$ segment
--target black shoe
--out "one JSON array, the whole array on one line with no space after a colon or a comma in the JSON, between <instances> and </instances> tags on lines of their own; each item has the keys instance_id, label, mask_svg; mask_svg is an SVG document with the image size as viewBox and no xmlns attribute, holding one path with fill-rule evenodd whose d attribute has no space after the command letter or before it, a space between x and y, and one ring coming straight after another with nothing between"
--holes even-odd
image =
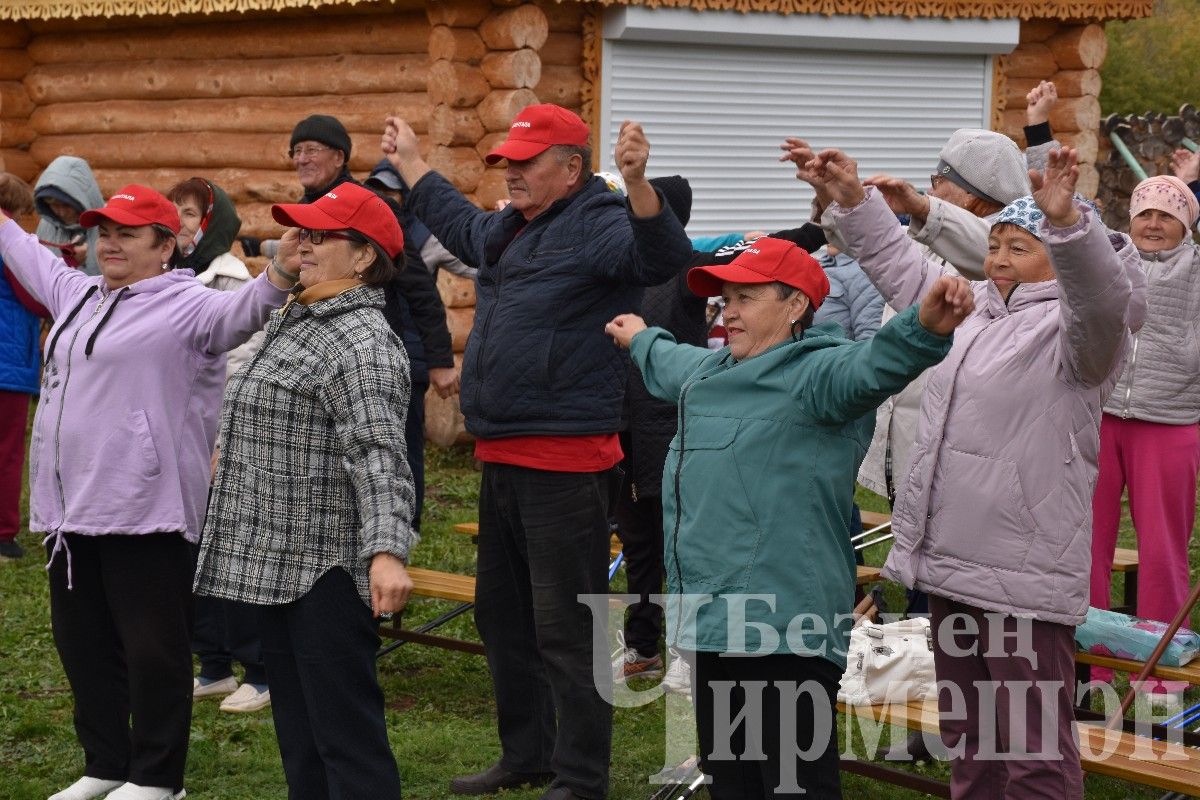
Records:
<instances>
[{"instance_id":1,"label":"black shoe","mask_svg":"<svg viewBox=\"0 0 1200 800\"><path fill-rule=\"evenodd\" d=\"M915 731L908 736L905 747L912 761L916 763L931 762L937 759L945 760L949 759L949 754L935 734L932 748L921 731Z\"/></svg>"},{"instance_id":2,"label":"black shoe","mask_svg":"<svg viewBox=\"0 0 1200 800\"><path fill-rule=\"evenodd\" d=\"M25 551L15 540L9 540L7 541L0 541L0 560L17 560L23 558Z\"/></svg>"},{"instance_id":3,"label":"black shoe","mask_svg":"<svg viewBox=\"0 0 1200 800\"><path fill-rule=\"evenodd\" d=\"M554 786L541 796L540 800L585 800L580 796L575 794L572 790L565 786Z\"/></svg>"},{"instance_id":4,"label":"black shoe","mask_svg":"<svg viewBox=\"0 0 1200 800\"><path fill-rule=\"evenodd\" d=\"M554 778L554 773L516 773L508 771L498 763L482 772L452 779L450 787L452 793L460 795L482 795L495 793L500 790L525 786L538 787L548 785Z\"/></svg>"}]
</instances>

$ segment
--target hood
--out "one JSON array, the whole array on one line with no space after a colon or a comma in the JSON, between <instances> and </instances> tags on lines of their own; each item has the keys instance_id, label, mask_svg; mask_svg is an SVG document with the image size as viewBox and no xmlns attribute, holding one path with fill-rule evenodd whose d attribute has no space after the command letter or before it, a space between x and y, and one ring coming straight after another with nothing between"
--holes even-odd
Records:
<instances>
[{"instance_id":1,"label":"hood","mask_svg":"<svg viewBox=\"0 0 1200 800\"><path fill-rule=\"evenodd\" d=\"M198 275L208 268L211 262L219 256L230 251L242 224L229 197L221 188L206 180L213 194L213 204L211 209L203 219L198 233L201 237L193 252L181 259L176 268L190 269Z\"/></svg>"},{"instance_id":2,"label":"hood","mask_svg":"<svg viewBox=\"0 0 1200 800\"><path fill-rule=\"evenodd\" d=\"M37 236L43 241L55 244L65 244L75 239L84 229L77 225L68 227L50 210L47 199L57 199L69 203L82 211L102 207L105 201L88 163L81 158L70 156L60 156L52 161L39 177L34 187L35 208L41 218L37 230ZM88 256L83 268L88 274L95 275L100 274L96 251L98 233L96 228L87 230Z\"/></svg>"}]
</instances>

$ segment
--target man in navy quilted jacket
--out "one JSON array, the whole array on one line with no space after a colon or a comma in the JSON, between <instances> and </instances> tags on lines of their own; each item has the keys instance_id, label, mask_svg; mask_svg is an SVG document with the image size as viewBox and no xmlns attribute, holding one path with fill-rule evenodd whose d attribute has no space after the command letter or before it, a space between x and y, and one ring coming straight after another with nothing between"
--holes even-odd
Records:
<instances>
[{"instance_id":1,"label":"man in navy quilted jacket","mask_svg":"<svg viewBox=\"0 0 1200 800\"><path fill-rule=\"evenodd\" d=\"M576 595L607 593L608 509L618 483L619 442L626 364L602 329L614 315L639 308L642 287L664 282L687 267L693 251L683 228L644 175L650 148L639 124L622 125L613 157L627 184L627 200L592 175L588 128L575 113L548 103L525 108L514 120L506 140L486 156L491 164L507 159L506 178L511 204L501 212L481 212L420 158L416 135L402 119L389 118L382 149L412 189L409 206L451 253L479 267L475 321L464 355L461 399L467 430L476 437L476 456L483 462L475 619L486 650L495 690L502 755L499 762L479 774L454 779L451 791L476 796L520 785L549 785L543 800L601 799L607 796L612 712L594 685L590 611ZM606 653L600 653L601 673L610 679Z\"/></svg>"}]
</instances>

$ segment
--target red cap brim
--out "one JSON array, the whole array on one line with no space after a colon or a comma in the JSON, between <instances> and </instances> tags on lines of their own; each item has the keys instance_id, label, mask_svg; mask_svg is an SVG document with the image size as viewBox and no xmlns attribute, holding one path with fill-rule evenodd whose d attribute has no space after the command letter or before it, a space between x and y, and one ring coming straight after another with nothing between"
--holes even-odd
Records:
<instances>
[{"instance_id":1,"label":"red cap brim","mask_svg":"<svg viewBox=\"0 0 1200 800\"><path fill-rule=\"evenodd\" d=\"M126 209L102 207L102 208L87 210L80 214L79 221L81 226L88 228L98 225L101 221L106 219L120 225L135 227L146 226L154 224L158 221L145 218L133 213Z\"/></svg>"},{"instance_id":2,"label":"red cap brim","mask_svg":"<svg viewBox=\"0 0 1200 800\"><path fill-rule=\"evenodd\" d=\"M728 282L753 284L760 283L771 283L774 279L739 265L731 264L694 267L687 273L687 283L689 290L700 297L712 297L720 295L724 284Z\"/></svg>"},{"instance_id":3,"label":"red cap brim","mask_svg":"<svg viewBox=\"0 0 1200 800\"><path fill-rule=\"evenodd\" d=\"M276 222L288 227L297 227L312 230L346 230L351 229L347 224L334 218L314 204L277 204L272 207L271 213Z\"/></svg>"},{"instance_id":4,"label":"red cap brim","mask_svg":"<svg viewBox=\"0 0 1200 800\"><path fill-rule=\"evenodd\" d=\"M533 158L553 146L552 144L520 140L507 140L487 154L485 160L487 164L494 165L504 159L515 161L523 161Z\"/></svg>"}]
</instances>

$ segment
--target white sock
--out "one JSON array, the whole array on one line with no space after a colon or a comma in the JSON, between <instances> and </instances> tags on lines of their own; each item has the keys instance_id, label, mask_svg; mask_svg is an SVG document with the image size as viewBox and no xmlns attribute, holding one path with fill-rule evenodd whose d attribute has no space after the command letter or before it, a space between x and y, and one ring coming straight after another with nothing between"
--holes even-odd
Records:
<instances>
[{"instance_id":1,"label":"white sock","mask_svg":"<svg viewBox=\"0 0 1200 800\"><path fill-rule=\"evenodd\" d=\"M125 782L117 780L106 780L88 776L84 776L69 787L51 796L48 800L93 800L121 786Z\"/></svg>"},{"instance_id":2,"label":"white sock","mask_svg":"<svg viewBox=\"0 0 1200 800\"><path fill-rule=\"evenodd\" d=\"M142 786L129 782L124 784L110 795L108 800L181 800L187 793L182 790L177 794L167 787L156 787Z\"/></svg>"}]
</instances>

